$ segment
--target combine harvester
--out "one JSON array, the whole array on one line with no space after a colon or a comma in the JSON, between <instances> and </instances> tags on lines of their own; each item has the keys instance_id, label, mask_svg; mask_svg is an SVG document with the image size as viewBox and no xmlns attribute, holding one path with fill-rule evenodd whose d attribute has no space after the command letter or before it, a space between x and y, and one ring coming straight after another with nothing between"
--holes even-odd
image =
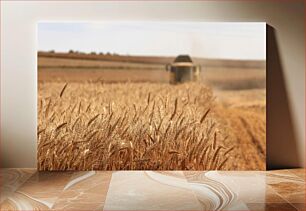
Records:
<instances>
[{"instance_id":1,"label":"combine harvester","mask_svg":"<svg viewBox=\"0 0 306 211\"><path fill-rule=\"evenodd\" d=\"M201 66L199 65L195 65L191 59L189 55L181 55L177 56L173 63L169 64L166 65L166 70L170 72L170 83L173 84L182 83L186 82L195 81L193 82L199 81L200 77Z\"/></svg>"}]
</instances>

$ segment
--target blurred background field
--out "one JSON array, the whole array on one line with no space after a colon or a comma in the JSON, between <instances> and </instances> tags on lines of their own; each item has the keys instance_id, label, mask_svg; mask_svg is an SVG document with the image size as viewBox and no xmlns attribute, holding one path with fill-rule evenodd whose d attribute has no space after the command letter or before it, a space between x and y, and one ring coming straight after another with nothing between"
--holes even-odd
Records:
<instances>
[{"instance_id":1,"label":"blurred background field","mask_svg":"<svg viewBox=\"0 0 306 211\"><path fill-rule=\"evenodd\" d=\"M169 80L169 75L164 66L174 61L174 57L123 56L119 55L102 54L60 53L38 52L38 68L39 72L38 77L38 81L46 81L51 80L73 82L88 80L90 81L111 82L125 82L129 81L136 82L163 82L167 83ZM266 80L265 61L239 60L227 60L209 59L193 58L194 63L201 65L202 69L201 76L201 81L218 89L265 89L266 85ZM74 74L70 74L72 70Z\"/></svg>"}]
</instances>

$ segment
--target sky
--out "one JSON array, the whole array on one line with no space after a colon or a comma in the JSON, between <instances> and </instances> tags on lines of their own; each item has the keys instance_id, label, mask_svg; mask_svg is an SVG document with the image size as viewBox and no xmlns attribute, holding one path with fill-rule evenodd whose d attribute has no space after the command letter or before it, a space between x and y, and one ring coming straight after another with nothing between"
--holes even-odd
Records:
<instances>
[{"instance_id":1,"label":"sky","mask_svg":"<svg viewBox=\"0 0 306 211\"><path fill-rule=\"evenodd\" d=\"M177 22L40 22L37 29L38 37L38 50L43 51L55 50L57 52L66 52L70 50L85 52L92 52L115 53L123 55L165 56L176 56L180 54L188 54L193 57L222 59L259 60L266 60L266 23L260 22Z\"/></svg>"}]
</instances>

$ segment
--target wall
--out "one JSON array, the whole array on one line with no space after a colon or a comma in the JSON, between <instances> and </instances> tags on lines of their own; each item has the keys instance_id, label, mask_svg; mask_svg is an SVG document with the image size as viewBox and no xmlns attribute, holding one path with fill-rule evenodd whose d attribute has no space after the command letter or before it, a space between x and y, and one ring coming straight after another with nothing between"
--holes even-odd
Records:
<instances>
[{"instance_id":1,"label":"wall","mask_svg":"<svg viewBox=\"0 0 306 211\"><path fill-rule=\"evenodd\" d=\"M268 168L304 166L305 110L305 95L304 80L305 54L304 50L305 44L304 5L303 1L239 1L195 1L163 2L159 1L151 2L125 2L119 1L107 2L91 1L93 2L79 1L74 2L68 1L64 2L56 1L51 2L45 1L1 1L1 166L6 167L36 167L36 134L37 108L36 39L36 22L41 21L72 21L94 20L98 21L111 20L140 20L155 21L159 20L176 21L257 21L267 22L273 29L274 46L269 54L273 55L277 52L278 64L270 64L272 68L279 67L276 74L270 74L268 69L268 80L271 84L273 92L267 94L274 107L268 106L268 138L267 142ZM273 76L277 79L277 83L283 83L279 92L282 96L282 100L277 104L278 90L273 85L274 81ZM290 122L289 128L281 126L283 122ZM286 116L282 117L282 111L286 111ZM291 135L286 135L287 129Z\"/></svg>"}]
</instances>

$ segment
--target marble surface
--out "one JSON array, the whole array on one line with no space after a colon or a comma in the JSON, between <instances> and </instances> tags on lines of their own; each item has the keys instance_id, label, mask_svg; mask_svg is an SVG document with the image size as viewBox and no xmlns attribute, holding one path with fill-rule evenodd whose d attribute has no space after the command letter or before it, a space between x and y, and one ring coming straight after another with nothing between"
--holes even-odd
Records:
<instances>
[{"instance_id":1,"label":"marble surface","mask_svg":"<svg viewBox=\"0 0 306 211\"><path fill-rule=\"evenodd\" d=\"M278 210L305 210L305 169L299 169L268 171L145 171L118 171L114 172L106 171L54 172L38 172L34 169L0 169L1 187L1 199L0 206L1 210Z\"/></svg>"}]
</instances>

